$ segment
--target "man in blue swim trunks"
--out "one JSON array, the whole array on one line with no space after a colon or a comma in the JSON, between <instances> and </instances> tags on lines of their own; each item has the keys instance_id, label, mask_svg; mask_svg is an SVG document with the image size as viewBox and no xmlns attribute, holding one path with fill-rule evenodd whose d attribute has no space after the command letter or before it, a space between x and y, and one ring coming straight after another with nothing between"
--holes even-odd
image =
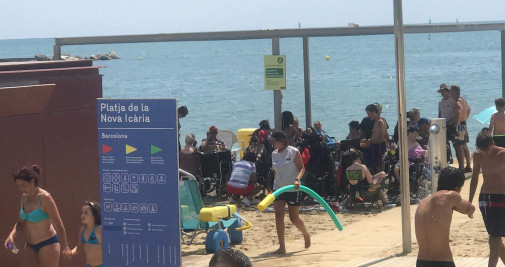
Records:
<instances>
[{"instance_id":1,"label":"man in blue swim trunks","mask_svg":"<svg viewBox=\"0 0 505 267\"><path fill-rule=\"evenodd\" d=\"M386 146L387 126L385 122L381 116L380 118L380 112L378 106L379 105L371 104L366 107L365 110L369 119L373 122L373 126L371 130L371 134L369 138L362 140L361 147L363 148L364 156L364 163L369 169L372 174L375 174L383 171L383 156L386 150Z\"/></svg>"},{"instance_id":2,"label":"man in blue swim trunks","mask_svg":"<svg viewBox=\"0 0 505 267\"><path fill-rule=\"evenodd\" d=\"M470 202L463 199L459 193L464 184L465 178L462 171L452 167L447 167L441 170L438 183L437 191L421 201L416 211L415 218L415 231L419 249L416 266L419 267L455 267L449 243L449 236L453 210L467 215L472 219L475 208Z\"/></svg>"},{"instance_id":3,"label":"man in blue swim trunks","mask_svg":"<svg viewBox=\"0 0 505 267\"><path fill-rule=\"evenodd\" d=\"M496 266L499 257L505 265L505 248L502 237L505 237L505 148L495 146L490 131L481 131L477 137L476 144L477 150L474 152L473 159L474 166L470 188L469 202L473 200L479 179L480 168L482 170L483 182L479 196L479 205L489 238L490 253L488 266Z\"/></svg>"}]
</instances>

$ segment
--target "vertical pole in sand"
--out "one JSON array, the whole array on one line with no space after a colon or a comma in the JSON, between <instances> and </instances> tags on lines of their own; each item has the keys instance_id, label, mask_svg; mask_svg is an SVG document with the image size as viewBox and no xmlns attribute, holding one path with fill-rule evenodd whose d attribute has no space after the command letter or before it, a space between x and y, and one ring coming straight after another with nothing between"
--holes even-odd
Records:
<instances>
[{"instance_id":1,"label":"vertical pole in sand","mask_svg":"<svg viewBox=\"0 0 505 267\"><path fill-rule=\"evenodd\" d=\"M278 130L282 130L281 114L282 106L282 95L281 90L274 90L274 113L275 129ZM280 55L280 47L279 38L272 38L272 55Z\"/></svg>"},{"instance_id":2,"label":"vertical pole in sand","mask_svg":"<svg viewBox=\"0 0 505 267\"><path fill-rule=\"evenodd\" d=\"M53 48L53 60L61 60L61 46L59 45L54 45Z\"/></svg>"},{"instance_id":3,"label":"vertical pole in sand","mask_svg":"<svg viewBox=\"0 0 505 267\"><path fill-rule=\"evenodd\" d=\"M403 252L407 253L411 252L411 231L410 208L409 168L408 159L408 154L407 135L406 131L407 125L406 111L405 78L404 45L403 25L402 4L402 0L394 0L394 26L395 44L397 88L398 100L398 108L399 140L400 160L401 192L402 235L403 247Z\"/></svg>"},{"instance_id":4,"label":"vertical pole in sand","mask_svg":"<svg viewBox=\"0 0 505 267\"><path fill-rule=\"evenodd\" d=\"M502 72L502 97L505 98L505 30L502 30L501 33L501 54Z\"/></svg>"},{"instance_id":5,"label":"vertical pole in sand","mask_svg":"<svg viewBox=\"0 0 505 267\"><path fill-rule=\"evenodd\" d=\"M433 194L437 191L438 183L438 179L441 169L447 167L447 148L446 131L447 133L446 118L432 118L430 127L429 132L429 147L431 163L431 193Z\"/></svg>"},{"instance_id":6,"label":"vertical pole in sand","mask_svg":"<svg viewBox=\"0 0 505 267\"><path fill-rule=\"evenodd\" d=\"M310 126L311 126L311 100L310 79L310 74L309 53L309 38L307 37L303 37L303 51L304 73L304 77L305 99L305 108L306 124L306 128Z\"/></svg>"}]
</instances>

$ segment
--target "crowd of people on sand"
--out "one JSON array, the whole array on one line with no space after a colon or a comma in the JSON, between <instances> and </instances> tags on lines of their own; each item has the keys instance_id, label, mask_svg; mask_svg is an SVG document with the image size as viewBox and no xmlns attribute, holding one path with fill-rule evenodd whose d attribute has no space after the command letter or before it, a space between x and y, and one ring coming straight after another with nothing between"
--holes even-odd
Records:
<instances>
[{"instance_id":1,"label":"crowd of people on sand","mask_svg":"<svg viewBox=\"0 0 505 267\"><path fill-rule=\"evenodd\" d=\"M449 243L449 231L453 209L472 218L475 208L472 203L482 169L483 182L479 196L479 205L489 237L489 266L495 266L500 258L505 264L505 247L502 239L505 235L505 103L503 97L495 100L497 112L491 115L490 128L484 128L477 136L472 168L470 162L472 158L468 149L469 138L466 123L472 109L460 94L460 86L441 84L438 91L441 95L438 117L446 119L448 160L452 162L450 141L455 150L459 168L448 167L440 171L437 191L420 202L415 215L415 226L419 249L417 266L454 266ZM349 124L349 133L345 139L338 141L324 130L319 120L304 130L299 127L298 119L289 111L282 112L282 126L280 130L272 130L268 120L261 120L258 129L251 134L248 148L240 161L236 161L226 184L230 202L240 201L246 206L256 204L260 186L257 179L261 163L269 163L274 172L273 191L288 185L294 185L295 191L281 194L274 201L275 221L279 247L273 254L286 254L284 235L285 206L287 205L290 221L301 231L307 249L311 244L311 239L303 221L299 217L301 198L299 187L303 182L308 162L307 141L320 143L350 159L344 170L361 172L361 182L373 185L381 183L388 174L384 171L384 159L387 152L398 148L398 124L391 139L387 121L381 116L382 106L375 102L365 107L366 116L359 122L353 119ZM100 219L100 203L92 201L84 201L81 211L82 225L78 233L79 241L72 250L67 241L67 235L56 204L51 195L38 184L40 171L38 165L20 168L12 177L21 192L19 217L4 243L5 248L17 253L17 246L23 246L23 266L58 266L60 255L67 260L84 251L87 261L86 266L102 266L102 234ZM180 168L198 176L200 170L199 155L225 151L229 148L217 138L218 128L211 125L198 147L193 133L185 134L185 145L180 148ZM408 113L408 157L427 159L430 120L422 117L418 108L412 108ZM221 251L215 254L208 266L223 266L214 264L237 262L250 266L250 261L242 252L231 249ZM460 195L464 182L464 172L472 172L469 199L464 201ZM178 118L182 120L188 113L187 107L183 106L178 109ZM383 204L389 203L384 194L379 197ZM399 175L397 165L394 174Z\"/></svg>"},{"instance_id":2,"label":"crowd of people on sand","mask_svg":"<svg viewBox=\"0 0 505 267\"><path fill-rule=\"evenodd\" d=\"M458 168L449 167L441 171L439 179L438 192L420 201L416 216L416 231L420 248L417 266L444 266L453 259L449 248L448 237L452 210L467 214L472 217L475 207L471 204L477 184L480 170L483 172L484 182L479 198L480 207L490 238L490 263L496 263L499 256L505 263L505 249L500 237L505 236L505 206L495 203L505 203L505 151L505 102L502 97L495 100L497 112L492 115L489 128L484 128L477 138L476 149L471 167L472 156L468 148L469 139L467 124L471 111L469 104L461 95L461 88L457 85L441 84L437 92L441 95L438 107L438 117L446 120L447 155L448 163L452 164L454 160L450 143L454 149ZM311 155L307 150L307 140L315 140L334 153L336 160L343 161L347 155L348 163L340 162L346 168L342 171L361 171L361 183L373 185L381 184L387 176L393 176L400 181L399 163L394 165L391 172L385 169L384 159L390 153L398 157L399 135L397 122L391 137L388 130L390 126L382 115L382 106L378 102L365 106L366 116L360 121L352 119L348 125L349 132L345 139L338 141L323 129L323 125L319 120L304 130L299 126L298 120L289 110L282 113L282 127L277 132L271 128L268 120L262 120L259 124L259 128L251 134L248 147L242 159L236 162L226 186L231 204L239 201L246 206L257 204L259 199L255 198L259 191L258 177L262 163L270 161L270 168L274 170L273 191L287 185L294 185L297 189L304 180L308 162ZM407 113L407 139L409 163L409 170L419 161L426 165L424 172L429 172L429 139L430 119L421 116L420 108L412 108ZM300 230L305 240L305 247L310 247L310 237L303 222L299 217L300 199L300 191L282 193L274 202L274 208L279 249L272 253L281 254L286 252L284 237L284 214L287 203L290 221ZM217 127L211 125L205 138L198 149L193 133L185 136L186 145L181 150L181 166L186 165L194 174L198 174L198 163L190 164L183 159L200 153L211 153L228 149L217 137ZM463 200L459 194L464 182L464 173L473 172L469 201ZM383 193L379 198L383 205L391 204ZM347 188L352 187L355 181L348 181ZM436 220L432 219L435 214L441 217ZM192 156L195 163L198 156Z\"/></svg>"}]
</instances>

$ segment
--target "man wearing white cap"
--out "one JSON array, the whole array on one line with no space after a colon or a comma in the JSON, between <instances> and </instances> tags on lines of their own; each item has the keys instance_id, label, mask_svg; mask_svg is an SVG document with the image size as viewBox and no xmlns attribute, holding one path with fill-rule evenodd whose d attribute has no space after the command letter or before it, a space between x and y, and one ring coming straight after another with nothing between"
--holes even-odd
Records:
<instances>
[{"instance_id":1,"label":"man wearing white cap","mask_svg":"<svg viewBox=\"0 0 505 267\"><path fill-rule=\"evenodd\" d=\"M450 97L450 90L447 84L444 83L440 85L440 89L437 92L441 94L443 98L439 102L439 108L438 118L446 118L446 129L447 151L447 160L452 163L452 155L449 141L450 142L453 138L456 131L454 124L454 112L456 103L454 99Z\"/></svg>"}]
</instances>

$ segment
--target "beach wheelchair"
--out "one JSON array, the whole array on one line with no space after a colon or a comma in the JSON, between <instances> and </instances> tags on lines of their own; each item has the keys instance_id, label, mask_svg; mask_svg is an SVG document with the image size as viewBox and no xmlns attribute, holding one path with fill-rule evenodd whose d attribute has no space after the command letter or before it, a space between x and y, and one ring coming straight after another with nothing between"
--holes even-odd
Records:
<instances>
[{"instance_id":1,"label":"beach wheelchair","mask_svg":"<svg viewBox=\"0 0 505 267\"><path fill-rule=\"evenodd\" d=\"M240 216L235 205L227 205L212 207L204 207L202 199L199 190L198 181L189 173L179 170L184 176L179 184L180 195L181 229L181 243L186 245L197 244L193 241L197 235L205 233L207 234L205 241L205 248L207 253L213 253L221 249L228 248L229 244L240 244L243 239L243 235L242 231L251 227L251 223Z\"/></svg>"},{"instance_id":2,"label":"beach wheelchair","mask_svg":"<svg viewBox=\"0 0 505 267\"><path fill-rule=\"evenodd\" d=\"M431 192L431 174L427 165L424 158L420 158L412 159L409 158L409 161L414 162L413 166L409 168L409 176L411 195L421 200L428 196Z\"/></svg>"},{"instance_id":3,"label":"beach wheelchair","mask_svg":"<svg viewBox=\"0 0 505 267\"><path fill-rule=\"evenodd\" d=\"M347 208L349 209L355 207L359 205L364 208L368 205L370 207L374 207L381 208L381 204L379 204L380 196L382 188L381 184L369 185L366 181L365 177L363 177L361 170L345 170L346 177L349 182L350 190L349 195L347 201ZM383 206L386 203L382 203Z\"/></svg>"},{"instance_id":4,"label":"beach wheelchair","mask_svg":"<svg viewBox=\"0 0 505 267\"><path fill-rule=\"evenodd\" d=\"M399 181L396 177L394 171L395 166L399 161L399 154L397 149L387 150L384 160L384 170L387 175L384 182L384 188L387 192L388 199L391 200L399 196L400 194L400 186Z\"/></svg>"},{"instance_id":5,"label":"beach wheelchair","mask_svg":"<svg viewBox=\"0 0 505 267\"><path fill-rule=\"evenodd\" d=\"M302 179L302 183L313 190L324 198L333 198L338 195L337 188L337 179L336 164L331 151L326 145L326 143L322 142L317 134L302 134L302 143L301 150L304 151L306 147L310 153L310 158L305 167L305 173Z\"/></svg>"},{"instance_id":6,"label":"beach wheelchair","mask_svg":"<svg viewBox=\"0 0 505 267\"><path fill-rule=\"evenodd\" d=\"M201 191L202 197L215 190L216 197L219 199L223 199L227 197L226 187L226 183L229 179L231 175L232 167L232 158L231 153L229 150L214 152L206 154L202 153L199 154L200 165L201 175Z\"/></svg>"},{"instance_id":7,"label":"beach wheelchair","mask_svg":"<svg viewBox=\"0 0 505 267\"><path fill-rule=\"evenodd\" d=\"M260 195L261 199L270 193L273 189L273 180L274 172L272 168L272 153L274 149L270 142L266 141L263 143L259 143L255 135L251 135L249 146L246 150L246 152L252 152L257 155L259 154L261 156L254 162L256 169L256 173L257 181L260 186L262 192Z\"/></svg>"},{"instance_id":8,"label":"beach wheelchair","mask_svg":"<svg viewBox=\"0 0 505 267\"><path fill-rule=\"evenodd\" d=\"M414 204L428 196L431 192L431 174L424 158L409 158L408 161L412 164L409 168L409 182L411 203ZM399 164L398 153L391 149L385 157L385 170L387 174L387 178L385 180L385 189L387 189L387 195L389 200L396 203L398 206L400 203L400 181L394 171L395 167L398 168Z\"/></svg>"}]
</instances>

